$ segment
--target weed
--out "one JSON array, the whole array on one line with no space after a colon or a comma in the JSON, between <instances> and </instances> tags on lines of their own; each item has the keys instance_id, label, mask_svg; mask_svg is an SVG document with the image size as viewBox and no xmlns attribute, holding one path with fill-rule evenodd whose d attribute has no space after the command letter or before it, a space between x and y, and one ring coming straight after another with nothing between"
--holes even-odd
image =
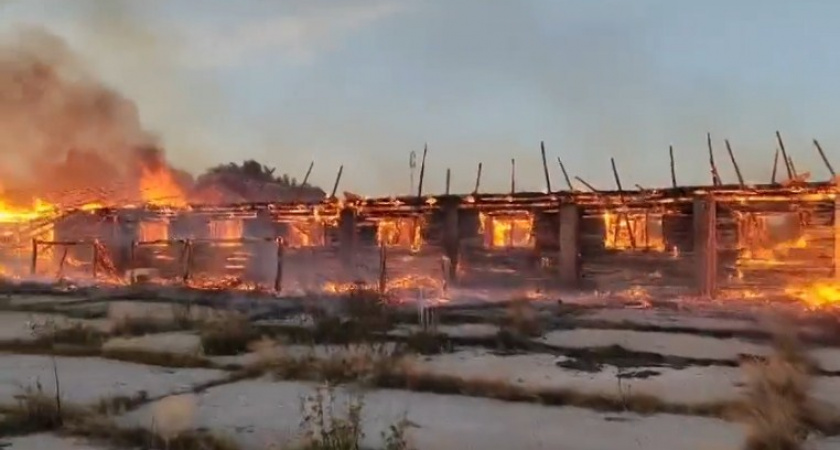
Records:
<instances>
[{"instance_id":1,"label":"weed","mask_svg":"<svg viewBox=\"0 0 840 450\"><path fill-rule=\"evenodd\" d=\"M410 333L405 343L407 349L419 354L428 355L438 354L442 352L451 350L452 346L447 335L428 331L418 331Z\"/></svg>"},{"instance_id":2,"label":"weed","mask_svg":"<svg viewBox=\"0 0 840 450\"><path fill-rule=\"evenodd\" d=\"M792 334L781 333L777 337L775 343L775 352L763 361L751 361L744 365L748 380L743 401L748 429L748 436L745 445L745 450L801 450L811 430L825 428L827 420L810 395L813 365L803 349Z\"/></svg>"},{"instance_id":3,"label":"weed","mask_svg":"<svg viewBox=\"0 0 840 450\"><path fill-rule=\"evenodd\" d=\"M201 332L201 343L205 354L210 355L234 355L243 353L247 351L250 344L260 338L260 334L256 328L251 324L247 318L241 315L229 315L231 316L218 320L214 320L207 323L203 328Z\"/></svg>"},{"instance_id":4,"label":"weed","mask_svg":"<svg viewBox=\"0 0 840 450\"><path fill-rule=\"evenodd\" d=\"M362 428L362 411L364 407L363 397L359 395L351 395L346 404L346 411L340 415L336 414L335 407L335 395L334 388L328 383L316 389L315 393L304 398L301 403L301 412L302 416L301 429L303 440L302 450L359 450L364 436Z\"/></svg>"},{"instance_id":5,"label":"weed","mask_svg":"<svg viewBox=\"0 0 840 450\"><path fill-rule=\"evenodd\" d=\"M538 311L534 307L531 301L525 298L513 300L506 309L506 314L502 322L502 328L517 336L530 338L533 337L540 337L543 333L543 327L539 319Z\"/></svg>"}]
</instances>

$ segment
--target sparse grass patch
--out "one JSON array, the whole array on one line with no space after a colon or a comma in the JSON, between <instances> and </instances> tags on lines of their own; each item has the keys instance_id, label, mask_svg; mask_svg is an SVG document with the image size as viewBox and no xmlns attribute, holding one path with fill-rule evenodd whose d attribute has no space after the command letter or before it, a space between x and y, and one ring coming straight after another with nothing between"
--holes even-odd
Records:
<instances>
[{"instance_id":1,"label":"sparse grass patch","mask_svg":"<svg viewBox=\"0 0 840 450\"><path fill-rule=\"evenodd\" d=\"M165 438L145 428L121 428L108 418L103 416L98 416L67 428L66 432L72 436L85 438L95 442L102 442L118 448L163 449L172 450L239 450L239 446L232 440L221 435L201 430L188 430L171 437Z\"/></svg>"},{"instance_id":2,"label":"sparse grass patch","mask_svg":"<svg viewBox=\"0 0 840 450\"><path fill-rule=\"evenodd\" d=\"M529 299L525 298L520 298L512 300L506 310L506 314L501 323L501 328L517 336L528 338L543 336L544 331L543 326L539 318L538 312Z\"/></svg>"},{"instance_id":3,"label":"sparse grass patch","mask_svg":"<svg viewBox=\"0 0 840 450\"><path fill-rule=\"evenodd\" d=\"M50 395L43 391L39 383L35 388L27 387L19 394L15 396L16 404L10 407L2 408L4 417L0 424L0 435L20 435L59 429L67 422L80 420L88 414L84 409L58 402L55 395Z\"/></svg>"},{"instance_id":4,"label":"sparse grass patch","mask_svg":"<svg viewBox=\"0 0 840 450\"><path fill-rule=\"evenodd\" d=\"M448 337L444 334L425 331L418 331L410 333L405 342L405 347L409 350L422 355L429 355L438 354L452 349L452 345Z\"/></svg>"},{"instance_id":5,"label":"sparse grass patch","mask_svg":"<svg viewBox=\"0 0 840 450\"><path fill-rule=\"evenodd\" d=\"M220 320L214 320L207 323L202 327L201 336L201 344L205 354L210 355L234 355L243 353L247 351L250 344L257 340L261 337L259 331L251 324L247 318L241 315L232 315Z\"/></svg>"},{"instance_id":6,"label":"sparse grass patch","mask_svg":"<svg viewBox=\"0 0 840 450\"><path fill-rule=\"evenodd\" d=\"M174 318L164 318L149 316L127 316L114 320L111 331L112 335L121 336L139 336L167 332L188 330L192 328L192 324L188 322L183 322Z\"/></svg>"},{"instance_id":7,"label":"sparse grass patch","mask_svg":"<svg viewBox=\"0 0 840 450\"><path fill-rule=\"evenodd\" d=\"M341 413L337 412L335 391L333 386L328 383L316 389L314 394L304 397L301 403L301 425L302 443L297 449L302 450L360 450L364 434L362 423L362 413L365 405L363 395L359 393L353 393L349 394ZM409 422L404 416L401 420L389 426L388 430L382 434L383 450L407 450L411 448L406 433Z\"/></svg>"},{"instance_id":8,"label":"sparse grass patch","mask_svg":"<svg viewBox=\"0 0 840 450\"><path fill-rule=\"evenodd\" d=\"M779 333L775 341L775 352L766 359L747 362L744 367L748 377L748 381L743 400L744 416L748 429L748 436L744 448L748 450L798 450L804 448L805 442L812 431L825 431L835 426L836 418L820 407L810 395L813 371L815 366L792 333Z\"/></svg>"},{"instance_id":9,"label":"sparse grass patch","mask_svg":"<svg viewBox=\"0 0 840 450\"><path fill-rule=\"evenodd\" d=\"M57 328L51 331L49 335L45 335L40 337L43 341L55 344L60 344L84 346L95 347L99 346L107 339L107 334L96 328L82 323L76 323L64 328Z\"/></svg>"},{"instance_id":10,"label":"sparse grass patch","mask_svg":"<svg viewBox=\"0 0 840 450\"><path fill-rule=\"evenodd\" d=\"M536 388L515 384L505 380L470 378L417 370L411 359L397 353L381 354L360 352L356 354L338 354L321 357L310 355L303 357L279 356L269 364L259 367L253 366L246 369L249 376L254 376L259 371L268 371L278 379L289 380L300 380L337 383L356 383L370 388L399 389L420 392L488 398L504 401L534 403L555 406L571 406L601 411L623 412L627 411L642 414L665 413L723 418L730 421L741 408L737 402L719 401L700 403L674 403L646 393L617 394L584 392L565 388Z\"/></svg>"},{"instance_id":11,"label":"sparse grass patch","mask_svg":"<svg viewBox=\"0 0 840 450\"><path fill-rule=\"evenodd\" d=\"M215 367L213 363L204 358L198 356L178 353L158 352L153 352L141 349L119 348L103 349L99 355L104 358L133 363L176 368L211 368Z\"/></svg>"}]
</instances>

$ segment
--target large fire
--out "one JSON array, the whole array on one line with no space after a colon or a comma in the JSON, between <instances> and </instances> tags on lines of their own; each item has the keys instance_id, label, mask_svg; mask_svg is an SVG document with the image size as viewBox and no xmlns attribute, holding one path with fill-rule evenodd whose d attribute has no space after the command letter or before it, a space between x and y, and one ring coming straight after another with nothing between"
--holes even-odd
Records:
<instances>
[{"instance_id":1,"label":"large fire","mask_svg":"<svg viewBox=\"0 0 840 450\"><path fill-rule=\"evenodd\" d=\"M513 213L486 215L482 213L479 214L479 232L485 234L485 245L495 248L504 248L508 247L519 248L525 248L532 247L534 243L533 229L534 221L534 216L526 212Z\"/></svg>"},{"instance_id":2,"label":"large fire","mask_svg":"<svg viewBox=\"0 0 840 450\"><path fill-rule=\"evenodd\" d=\"M785 289L785 293L789 296L804 303L809 308L814 309L840 305L840 282L833 280L823 280L804 285L796 286L790 286Z\"/></svg>"},{"instance_id":3,"label":"large fire","mask_svg":"<svg viewBox=\"0 0 840 450\"><path fill-rule=\"evenodd\" d=\"M378 222L377 227L377 244L391 247L397 246L409 248L413 251L419 251L422 245L422 219L414 217L405 217L401 218L394 218L384 219Z\"/></svg>"},{"instance_id":4,"label":"large fire","mask_svg":"<svg viewBox=\"0 0 840 450\"><path fill-rule=\"evenodd\" d=\"M160 206L184 207L187 203L186 196L182 189L175 180L172 171L162 166L154 169L143 167L141 169L141 176L139 182L140 191L143 201L149 204Z\"/></svg>"}]
</instances>

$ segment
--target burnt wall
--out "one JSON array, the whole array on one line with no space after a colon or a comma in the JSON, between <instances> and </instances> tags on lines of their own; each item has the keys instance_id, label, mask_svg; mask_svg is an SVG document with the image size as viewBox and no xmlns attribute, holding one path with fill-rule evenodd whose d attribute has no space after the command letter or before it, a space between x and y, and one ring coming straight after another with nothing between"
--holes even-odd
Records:
<instances>
[{"instance_id":1,"label":"burnt wall","mask_svg":"<svg viewBox=\"0 0 840 450\"><path fill-rule=\"evenodd\" d=\"M583 263L582 274L584 287L605 291L617 292L637 287L648 289L668 289L672 291L689 291L695 288L693 276L693 228L690 204L670 205L668 209L660 207L621 209L613 207L593 207L584 209L581 218L580 244Z\"/></svg>"},{"instance_id":2,"label":"burnt wall","mask_svg":"<svg viewBox=\"0 0 840 450\"><path fill-rule=\"evenodd\" d=\"M749 292L774 290L781 293L787 287L833 276L835 244L834 232L835 208L833 201L824 200L761 205L734 201L718 201L716 207L717 218L716 229L718 264L718 289L725 295L730 291L745 293Z\"/></svg>"}]
</instances>

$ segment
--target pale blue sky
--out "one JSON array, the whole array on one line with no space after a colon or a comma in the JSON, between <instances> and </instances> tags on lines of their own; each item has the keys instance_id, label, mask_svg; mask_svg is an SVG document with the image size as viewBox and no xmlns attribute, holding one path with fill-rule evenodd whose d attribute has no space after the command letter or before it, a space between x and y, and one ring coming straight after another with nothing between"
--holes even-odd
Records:
<instances>
[{"instance_id":1,"label":"pale blue sky","mask_svg":"<svg viewBox=\"0 0 840 450\"><path fill-rule=\"evenodd\" d=\"M113 0L0 0L0 31L27 24L40 24L63 37L111 84L137 101L144 123L162 135L173 163L194 172L216 163L252 157L302 178L310 160L317 161L312 180L329 189L339 164L345 164L343 188L373 195L409 190L408 153L429 143L427 189L442 192L446 167L452 167L455 191L470 191L477 162L484 162L483 189L505 191L509 186L509 159L517 158L518 187L539 191L544 187L538 143L545 139L555 188L562 185L556 157L561 155L569 170L603 189L614 187L608 158L615 157L625 185L663 186L669 183L667 146L674 143L680 182L708 182L705 132L712 131L724 181L735 181L722 141L728 136L746 173L753 181L767 181L772 163L775 129L781 130L799 171L810 169L820 180L828 176L810 142L816 136L840 169L840 30L840 2L829 0L691 0L147 0L132 2Z\"/></svg>"}]
</instances>

